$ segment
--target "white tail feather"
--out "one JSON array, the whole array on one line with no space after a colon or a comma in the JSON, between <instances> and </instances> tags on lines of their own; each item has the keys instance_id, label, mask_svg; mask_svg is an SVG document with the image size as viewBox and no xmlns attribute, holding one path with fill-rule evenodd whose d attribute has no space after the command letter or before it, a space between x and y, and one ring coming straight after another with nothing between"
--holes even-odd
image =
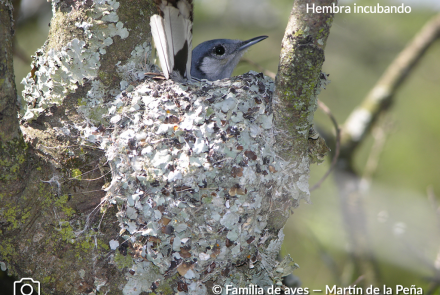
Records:
<instances>
[{"instance_id":1,"label":"white tail feather","mask_svg":"<svg viewBox=\"0 0 440 295\"><path fill-rule=\"evenodd\" d=\"M159 6L163 14L163 18L158 15L153 15L150 19L150 23L153 39L158 52L159 58L164 75L167 79L170 78L180 82L191 79L190 71L191 69L192 35L192 22L190 18L191 10L191 5L185 0L181 0L177 2L177 8L169 4L165 1Z\"/></svg>"},{"instance_id":2,"label":"white tail feather","mask_svg":"<svg viewBox=\"0 0 440 295\"><path fill-rule=\"evenodd\" d=\"M172 69L170 66L168 51L167 40L165 35L164 24L164 19L158 15L153 15L150 19L150 24L153 38L158 54L162 70L164 75L166 79L169 79L169 74Z\"/></svg>"}]
</instances>

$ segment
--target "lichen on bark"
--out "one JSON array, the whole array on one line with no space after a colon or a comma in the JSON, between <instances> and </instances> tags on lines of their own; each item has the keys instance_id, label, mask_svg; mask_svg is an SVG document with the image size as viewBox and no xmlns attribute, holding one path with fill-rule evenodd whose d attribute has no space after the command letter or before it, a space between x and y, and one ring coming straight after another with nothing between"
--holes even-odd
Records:
<instances>
[{"instance_id":1,"label":"lichen on bark","mask_svg":"<svg viewBox=\"0 0 440 295\"><path fill-rule=\"evenodd\" d=\"M325 74L320 73L324 59L324 49L334 15L325 13L319 14L308 13L306 9L309 1L297 0L294 4L282 43L282 49L280 55L280 61L276 81L276 88L274 98L274 123L278 130L276 134L277 152L285 159L292 159L296 161L302 158L303 170L296 170L298 180L302 179L304 186L308 186L309 162L320 162L327 150L324 140L309 140L309 133L313 126L313 118L317 105L317 96L325 83ZM338 1L324 0L314 2L317 6L329 5ZM307 198L309 193L307 189Z\"/></svg>"}]
</instances>

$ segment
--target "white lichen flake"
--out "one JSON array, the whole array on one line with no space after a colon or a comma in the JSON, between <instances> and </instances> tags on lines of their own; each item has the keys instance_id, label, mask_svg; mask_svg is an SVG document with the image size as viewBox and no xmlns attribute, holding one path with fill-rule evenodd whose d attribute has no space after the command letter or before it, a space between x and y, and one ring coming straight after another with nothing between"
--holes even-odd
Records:
<instances>
[{"instance_id":1,"label":"white lichen flake","mask_svg":"<svg viewBox=\"0 0 440 295\"><path fill-rule=\"evenodd\" d=\"M119 6L119 2L112 0L95 1L88 15L87 21L76 22L75 26L83 31L87 39L83 40L74 37L62 47L58 49L52 48L46 52L46 45L36 52L32 66L36 70L34 76L31 72L20 82L24 85L23 98L27 104L22 111L23 119L28 121L36 119L42 112L53 105L61 104L66 95L75 91L86 80L90 81L96 78L101 65L100 56L106 53L105 48L113 44L113 37L118 36L124 40L129 34L127 29L123 27L123 23L118 21L117 10ZM52 0L52 4L54 17L58 12L59 1ZM142 59L137 58L139 66ZM134 64L132 59L127 63Z\"/></svg>"},{"instance_id":2,"label":"white lichen flake","mask_svg":"<svg viewBox=\"0 0 440 295\"><path fill-rule=\"evenodd\" d=\"M301 163L294 165L283 160L275 154L271 102L274 81L261 75L247 74L232 80L183 85L168 81L161 82L147 81L137 86L130 92L124 91L104 106L108 111L109 128L95 133L95 139L106 152L112 169L113 181L108 189L107 202L119 204L121 228L126 229L124 238L139 241L143 246L139 263L145 260L154 265L159 273L167 276L179 272L186 284L196 289L203 288L198 282L208 280L210 276L230 265L253 259L252 268L256 267L258 246L271 236L266 228L269 209L262 206L283 197L292 199L309 195L304 191L305 179L292 180L292 168L308 170ZM155 282L140 274L128 275L129 283L124 290L125 294L138 294ZM278 251L282 240L282 233L272 235L271 251ZM265 262L264 268L275 267L277 263L273 261ZM102 89L97 83L90 91L99 93ZM142 269L153 267L149 264Z\"/></svg>"}]
</instances>

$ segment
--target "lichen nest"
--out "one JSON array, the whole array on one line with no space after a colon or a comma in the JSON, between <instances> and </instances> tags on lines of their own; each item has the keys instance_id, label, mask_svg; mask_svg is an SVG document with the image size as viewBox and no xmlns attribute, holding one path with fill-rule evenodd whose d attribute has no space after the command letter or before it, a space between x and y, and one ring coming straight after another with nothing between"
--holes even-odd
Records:
<instances>
[{"instance_id":1,"label":"lichen nest","mask_svg":"<svg viewBox=\"0 0 440 295\"><path fill-rule=\"evenodd\" d=\"M261 256L257 255L258 246L272 240L282 240L280 234L267 228L271 202L281 199L292 199L301 195L297 193L302 188L290 178L292 165L277 156L274 147L274 133L271 102L274 85L272 80L260 74L252 73L229 80L185 85L167 81L160 84L154 81L146 82L120 94L109 104L109 127L94 129L93 141L99 141L106 154L112 169L112 182L108 188L107 202L118 205L122 236L133 244L138 259L153 263L161 274L173 274L178 272L188 283L207 280L212 275L231 264L256 263ZM147 292L158 277L142 277L143 269L146 274L146 265L129 278L126 288L136 285L141 281ZM119 242L113 241L112 249L119 246Z\"/></svg>"}]
</instances>

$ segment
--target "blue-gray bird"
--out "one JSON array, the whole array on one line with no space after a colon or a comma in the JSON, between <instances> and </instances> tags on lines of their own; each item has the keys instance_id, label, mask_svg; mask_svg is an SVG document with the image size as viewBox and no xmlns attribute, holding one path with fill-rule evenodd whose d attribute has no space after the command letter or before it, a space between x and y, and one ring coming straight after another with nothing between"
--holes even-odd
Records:
<instances>
[{"instance_id":1,"label":"blue-gray bird","mask_svg":"<svg viewBox=\"0 0 440 295\"><path fill-rule=\"evenodd\" d=\"M245 41L225 39L217 39L204 42L195 47L192 52L191 73L191 78L211 80L211 81L229 78L245 51L251 46L267 38L269 36L260 36Z\"/></svg>"},{"instance_id":2,"label":"blue-gray bird","mask_svg":"<svg viewBox=\"0 0 440 295\"><path fill-rule=\"evenodd\" d=\"M185 82L194 78L198 80L205 79L213 81L230 77L244 52L251 46L267 38L267 36L261 36L246 41L225 39L219 39L203 42L193 49L192 54L189 53L192 46L192 31L193 7L192 0L155 0L160 13L151 16L150 21L151 31L164 76L167 80L170 78L179 82Z\"/></svg>"}]
</instances>

